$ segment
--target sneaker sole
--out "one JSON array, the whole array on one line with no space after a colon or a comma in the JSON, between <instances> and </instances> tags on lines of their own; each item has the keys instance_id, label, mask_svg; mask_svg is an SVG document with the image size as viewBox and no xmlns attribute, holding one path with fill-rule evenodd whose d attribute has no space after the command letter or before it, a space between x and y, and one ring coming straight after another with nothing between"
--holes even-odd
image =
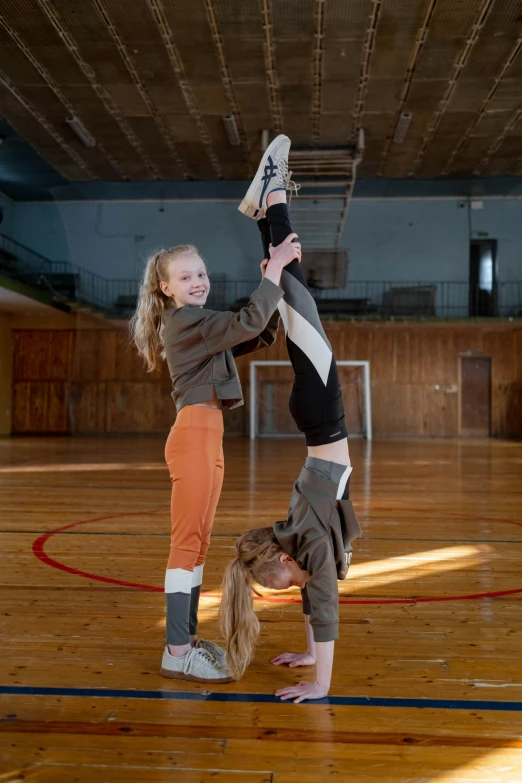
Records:
<instances>
[{"instance_id":1,"label":"sneaker sole","mask_svg":"<svg viewBox=\"0 0 522 783\"><path fill-rule=\"evenodd\" d=\"M233 682L234 678L231 676L223 678L205 678L170 670L165 669L162 667L160 671L161 676L171 679L178 679L188 681L198 682L210 684L223 684Z\"/></svg>"},{"instance_id":2,"label":"sneaker sole","mask_svg":"<svg viewBox=\"0 0 522 783\"><path fill-rule=\"evenodd\" d=\"M238 208L238 210L247 216L255 219L255 217L263 210L252 204L252 200L255 193L260 184L262 177L262 173L270 155L276 150L281 143L289 142L290 140L287 136L280 134L271 143L267 148L259 164L258 169L246 194Z\"/></svg>"}]
</instances>

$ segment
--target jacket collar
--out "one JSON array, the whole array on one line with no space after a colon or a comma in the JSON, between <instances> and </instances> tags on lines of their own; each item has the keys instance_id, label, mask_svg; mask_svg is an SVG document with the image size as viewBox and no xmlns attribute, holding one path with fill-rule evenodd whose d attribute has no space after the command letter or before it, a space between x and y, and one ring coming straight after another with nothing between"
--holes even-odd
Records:
<instances>
[{"instance_id":1,"label":"jacket collar","mask_svg":"<svg viewBox=\"0 0 522 783\"><path fill-rule=\"evenodd\" d=\"M303 467L298 479L299 483L310 489L316 493L326 496L336 502L338 488L336 484L310 470L305 467Z\"/></svg>"}]
</instances>

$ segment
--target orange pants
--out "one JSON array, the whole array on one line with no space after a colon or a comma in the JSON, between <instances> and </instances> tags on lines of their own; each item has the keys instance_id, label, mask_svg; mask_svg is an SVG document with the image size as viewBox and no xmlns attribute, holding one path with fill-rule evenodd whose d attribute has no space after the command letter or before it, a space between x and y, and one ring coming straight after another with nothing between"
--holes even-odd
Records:
<instances>
[{"instance_id":1,"label":"orange pants","mask_svg":"<svg viewBox=\"0 0 522 783\"><path fill-rule=\"evenodd\" d=\"M171 509L171 545L167 569L183 569L190 572L204 563L209 546L215 513L221 492L224 474L223 435L223 417L220 409L191 405L181 409L167 439L165 450L165 456L172 484Z\"/></svg>"}]
</instances>

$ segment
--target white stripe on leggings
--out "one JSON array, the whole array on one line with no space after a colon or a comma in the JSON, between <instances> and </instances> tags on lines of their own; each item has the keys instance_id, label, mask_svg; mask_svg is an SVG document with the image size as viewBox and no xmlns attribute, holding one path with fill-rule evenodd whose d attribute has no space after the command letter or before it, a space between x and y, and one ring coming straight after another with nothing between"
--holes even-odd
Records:
<instances>
[{"instance_id":1,"label":"white stripe on leggings","mask_svg":"<svg viewBox=\"0 0 522 783\"><path fill-rule=\"evenodd\" d=\"M193 572L184 569L176 568L174 569L167 569L165 577L165 593L182 593L190 595L192 586Z\"/></svg>"},{"instance_id":2,"label":"white stripe on leggings","mask_svg":"<svg viewBox=\"0 0 522 783\"><path fill-rule=\"evenodd\" d=\"M336 499L338 500L342 499L346 486L349 477L353 469L351 466L347 466L340 480L337 493Z\"/></svg>"},{"instance_id":3,"label":"white stripe on leggings","mask_svg":"<svg viewBox=\"0 0 522 783\"><path fill-rule=\"evenodd\" d=\"M325 386L327 385L332 359L332 352L322 337L312 325L298 312L282 299L277 306L283 321L286 334L308 357L315 367Z\"/></svg>"}]
</instances>

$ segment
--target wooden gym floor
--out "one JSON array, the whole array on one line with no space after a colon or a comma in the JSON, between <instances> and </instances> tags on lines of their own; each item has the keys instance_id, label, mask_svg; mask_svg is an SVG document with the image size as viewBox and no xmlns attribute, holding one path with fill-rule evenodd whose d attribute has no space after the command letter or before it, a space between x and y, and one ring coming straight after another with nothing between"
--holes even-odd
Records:
<instances>
[{"instance_id":1,"label":"wooden gym floor","mask_svg":"<svg viewBox=\"0 0 522 783\"><path fill-rule=\"evenodd\" d=\"M242 681L209 691L158 677L164 624L162 581L168 551L169 487L161 439L0 439L1 661L0 780L51 783L183 782L314 783L321 780L470 782L522 781L522 443L495 441L352 441L352 495L365 535L357 544L349 579L341 585L341 629L330 702L293 705L272 698L273 691L310 673L272 667L268 661L279 651L303 649L302 619L296 594L269 594L257 603L263 631L255 661ZM298 440L263 440L252 447L244 438L226 440L226 478L205 578L200 633L215 639L219 581L237 533L282 517L305 451Z\"/></svg>"}]
</instances>

